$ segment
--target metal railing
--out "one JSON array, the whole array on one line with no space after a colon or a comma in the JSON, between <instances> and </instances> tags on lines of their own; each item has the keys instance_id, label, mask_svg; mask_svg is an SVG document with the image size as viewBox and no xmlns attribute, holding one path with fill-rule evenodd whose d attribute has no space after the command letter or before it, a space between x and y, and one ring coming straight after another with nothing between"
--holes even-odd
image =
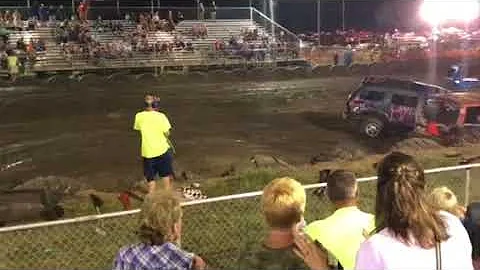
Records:
<instances>
[{"instance_id":1,"label":"metal railing","mask_svg":"<svg viewBox=\"0 0 480 270\"><path fill-rule=\"evenodd\" d=\"M14 269L25 268L39 269L43 268L94 269L103 269L111 267L115 255L119 248L127 244L136 242L137 216L139 209L129 211L81 217L70 219L0 228L0 268ZM182 247L203 257L213 269L230 269L236 266L238 260L242 253L262 237L264 227L259 207L260 191L182 203L184 213ZM479 164L472 164L427 170L429 188L444 185L452 189L466 205L470 200L471 178L480 176ZM307 203L306 220L311 221L325 217L330 214L328 200L323 196L313 195L312 190L326 185L324 184L305 185L307 192ZM362 184L360 190L360 206L363 210L373 212L374 193L376 176L358 179Z\"/></svg>"}]
</instances>

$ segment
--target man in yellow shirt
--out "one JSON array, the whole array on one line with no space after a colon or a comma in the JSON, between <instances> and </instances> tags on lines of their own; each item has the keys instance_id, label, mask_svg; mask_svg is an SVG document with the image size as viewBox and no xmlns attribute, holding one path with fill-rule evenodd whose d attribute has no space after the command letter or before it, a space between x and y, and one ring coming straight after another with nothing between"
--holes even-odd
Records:
<instances>
[{"instance_id":1,"label":"man in yellow shirt","mask_svg":"<svg viewBox=\"0 0 480 270\"><path fill-rule=\"evenodd\" d=\"M144 176L148 183L149 194L155 192L156 186L155 179L158 175L163 181L166 189L171 189L172 187L171 179L173 175L172 159L171 146L168 138L171 127L170 123L166 115L158 111L159 107L159 103L157 98L151 95L145 95L145 109L141 112L137 113L135 117L134 130L140 131L141 135L141 153L143 160Z\"/></svg>"},{"instance_id":2,"label":"man in yellow shirt","mask_svg":"<svg viewBox=\"0 0 480 270\"><path fill-rule=\"evenodd\" d=\"M375 224L374 216L358 209L357 204L358 190L358 186L354 173L343 170L338 170L331 173L327 176L327 194L330 201L335 205L336 211L328 217L322 220L314 221L305 228L305 233L313 240L325 248L340 264L345 269L354 269L355 265L356 255L361 243L365 240L369 233L373 231Z\"/></svg>"}]
</instances>

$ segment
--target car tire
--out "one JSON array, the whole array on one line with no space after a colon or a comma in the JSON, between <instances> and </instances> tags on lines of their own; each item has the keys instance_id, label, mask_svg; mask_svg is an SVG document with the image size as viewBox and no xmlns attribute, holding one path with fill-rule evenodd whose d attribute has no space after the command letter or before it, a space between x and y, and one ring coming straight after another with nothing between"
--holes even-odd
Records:
<instances>
[{"instance_id":1,"label":"car tire","mask_svg":"<svg viewBox=\"0 0 480 270\"><path fill-rule=\"evenodd\" d=\"M382 133L384 129L384 122L377 118L368 118L361 123L360 128L360 133L369 138L375 139L379 137Z\"/></svg>"}]
</instances>

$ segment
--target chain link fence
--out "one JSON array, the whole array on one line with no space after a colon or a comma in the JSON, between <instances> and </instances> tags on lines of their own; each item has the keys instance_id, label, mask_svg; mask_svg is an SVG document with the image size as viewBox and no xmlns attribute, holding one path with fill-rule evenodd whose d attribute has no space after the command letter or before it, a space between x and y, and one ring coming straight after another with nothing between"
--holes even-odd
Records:
<instances>
[{"instance_id":1,"label":"chain link fence","mask_svg":"<svg viewBox=\"0 0 480 270\"><path fill-rule=\"evenodd\" d=\"M115 256L120 247L138 241L136 235L138 209L132 211L85 217L73 219L5 228L0 229L0 269L105 269L111 267ZM231 269L237 265L237 261L253 242L260 242L265 230L259 206L261 192L228 196L184 203L182 248L202 256L213 269ZM472 168L480 167L480 163L463 166L428 170L429 188L444 185L450 187L458 196L460 201L464 201L475 188L476 181L470 187L468 175L472 179L480 176L480 170ZM333 209L324 195L315 195L314 191L325 184L307 185L307 202L306 217L307 222L324 218L332 213ZM361 179L360 209L373 213L375 195L375 177ZM464 173L467 168L471 173ZM477 199L474 194L471 199Z\"/></svg>"}]
</instances>

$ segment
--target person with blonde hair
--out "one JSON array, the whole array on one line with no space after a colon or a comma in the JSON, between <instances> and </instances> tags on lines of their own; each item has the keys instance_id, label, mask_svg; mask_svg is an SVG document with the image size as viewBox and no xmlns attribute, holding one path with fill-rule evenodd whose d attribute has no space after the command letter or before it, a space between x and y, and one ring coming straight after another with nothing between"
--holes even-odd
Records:
<instances>
[{"instance_id":1,"label":"person with blonde hair","mask_svg":"<svg viewBox=\"0 0 480 270\"><path fill-rule=\"evenodd\" d=\"M306 194L302 185L297 181L293 179L285 177L276 179L272 181L264 188L261 200L261 210L269 230L261 243L255 243L255 247L249 245L239 261L239 269L308 269L300 257L296 256L294 252L294 233L298 230L298 225L302 223L306 204Z\"/></svg>"},{"instance_id":2,"label":"person with blonde hair","mask_svg":"<svg viewBox=\"0 0 480 270\"><path fill-rule=\"evenodd\" d=\"M464 219L466 210L464 207L458 204L457 196L447 187L444 186L433 189L429 196L429 201L436 209L445 211L450 213L456 216L462 220Z\"/></svg>"},{"instance_id":3,"label":"person with blonde hair","mask_svg":"<svg viewBox=\"0 0 480 270\"><path fill-rule=\"evenodd\" d=\"M148 194L146 197L140 212L140 224L138 233L141 243L124 247L118 252L114 262L113 270L168 269L198 269L196 270L205 269L206 265L202 258L192 253L185 251L180 248L182 211L178 198L171 191L164 191Z\"/></svg>"}]
</instances>

